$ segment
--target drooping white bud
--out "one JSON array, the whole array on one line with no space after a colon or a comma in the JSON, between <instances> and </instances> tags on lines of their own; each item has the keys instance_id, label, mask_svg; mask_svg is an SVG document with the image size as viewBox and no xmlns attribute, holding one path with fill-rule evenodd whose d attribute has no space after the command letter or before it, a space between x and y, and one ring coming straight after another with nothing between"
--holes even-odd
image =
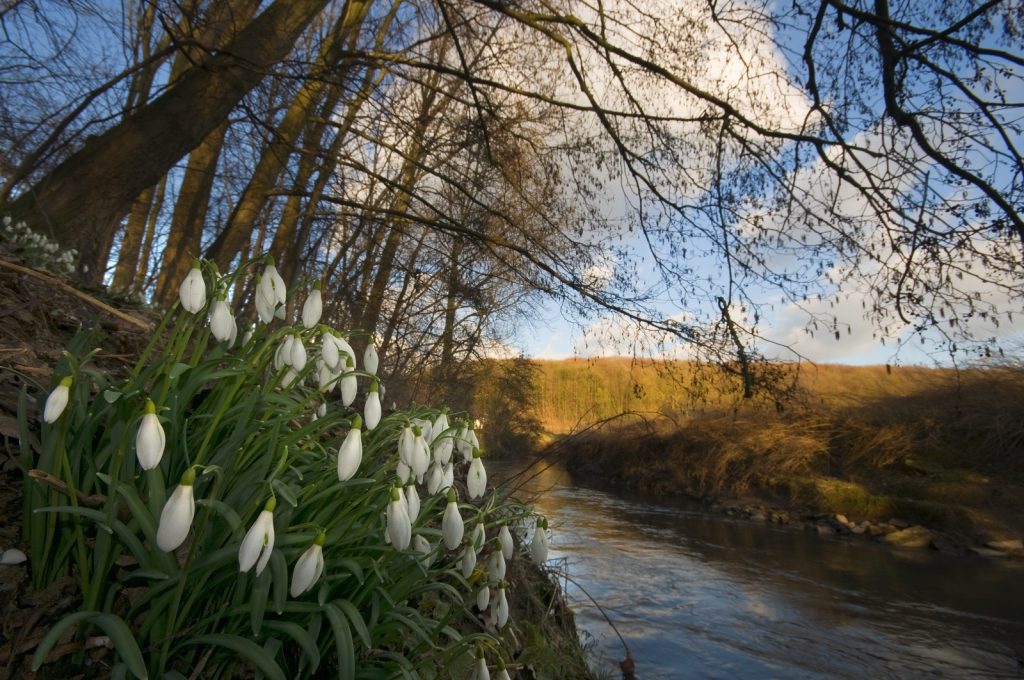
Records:
<instances>
[{"instance_id":1,"label":"drooping white bud","mask_svg":"<svg viewBox=\"0 0 1024 680\"><path fill-rule=\"evenodd\" d=\"M171 497L167 500L162 510L157 531L157 544L160 549L166 552L171 552L178 548L186 539L195 513L195 502L193 492L193 486L195 478L195 472L190 467L182 476L179 484L172 493Z\"/></svg>"},{"instance_id":2,"label":"drooping white bud","mask_svg":"<svg viewBox=\"0 0 1024 680\"><path fill-rule=\"evenodd\" d=\"M246 534L239 548L239 568L241 572L248 572L255 564L256 568L256 576L260 575L268 563L274 546L275 538L273 518L273 512L276 506L276 499L271 497L266 503L264 508Z\"/></svg>"},{"instance_id":3,"label":"drooping white bud","mask_svg":"<svg viewBox=\"0 0 1024 680\"><path fill-rule=\"evenodd\" d=\"M378 369L379 359L374 342L371 339L364 352L363 360L364 362L364 370L371 375L376 375Z\"/></svg>"},{"instance_id":4,"label":"drooping white bud","mask_svg":"<svg viewBox=\"0 0 1024 680\"><path fill-rule=\"evenodd\" d=\"M345 481L352 478L361 464L363 451L362 446L361 428L362 420L357 414L353 420L352 426L348 433L339 450L337 466L337 473L340 481Z\"/></svg>"},{"instance_id":5,"label":"drooping white bud","mask_svg":"<svg viewBox=\"0 0 1024 680\"><path fill-rule=\"evenodd\" d=\"M210 329L215 339L221 342L228 341L236 331L234 318L223 296L219 296L214 302L211 307L210 320Z\"/></svg>"},{"instance_id":6,"label":"drooping white bud","mask_svg":"<svg viewBox=\"0 0 1024 680\"><path fill-rule=\"evenodd\" d=\"M136 443L136 450L138 462L143 469L150 470L158 466L165 450L166 438L164 430L156 414L155 406L151 400L147 399L144 415L137 432Z\"/></svg>"},{"instance_id":7,"label":"drooping white bud","mask_svg":"<svg viewBox=\"0 0 1024 680\"><path fill-rule=\"evenodd\" d=\"M546 562L549 550L549 542L547 532L547 522L545 518L538 518L536 527L531 545L531 556L534 562L539 565Z\"/></svg>"},{"instance_id":8,"label":"drooping white bud","mask_svg":"<svg viewBox=\"0 0 1024 680\"><path fill-rule=\"evenodd\" d=\"M386 530L392 546L399 550L405 550L409 547L411 539L411 522L400 486L391 489L391 500L388 505L386 515Z\"/></svg>"},{"instance_id":9,"label":"drooping white bud","mask_svg":"<svg viewBox=\"0 0 1024 680\"><path fill-rule=\"evenodd\" d=\"M346 356L345 361L346 365L344 374L339 383L339 387L341 395L341 399L344 406L350 406L355 400L358 389L358 383L351 357Z\"/></svg>"},{"instance_id":10,"label":"drooping white bud","mask_svg":"<svg viewBox=\"0 0 1024 680\"><path fill-rule=\"evenodd\" d=\"M472 460L467 475L467 488L468 494L471 499L479 498L483 496L486 488L487 474L482 462L481 453L478 449L474 449L472 455Z\"/></svg>"},{"instance_id":11,"label":"drooping white bud","mask_svg":"<svg viewBox=\"0 0 1024 680\"><path fill-rule=\"evenodd\" d=\"M199 313L206 304L206 288L198 260L193 260L192 267L180 287L179 292L179 297L182 307L187 311L193 314Z\"/></svg>"},{"instance_id":12,"label":"drooping white bud","mask_svg":"<svg viewBox=\"0 0 1024 680\"><path fill-rule=\"evenodd\" d=\"M317 281L304 303L302 311L302 320L303 324L306 329L311 329L318 324L322 315L322 303L321 284Z\"/></svg>"},{"instance_id":13,"label":"drooping white bud","mask_svg":"<svg viewBox=\"0 0 1024 680\"><path fill-rule=\"evenodd\" d=\"M421 507L421 500L419 496L417 488L414 484L409 484L404 487L404 495L406 502L408 515L411 523L415 523L419 515Z\"/></svg>"},{"instance_id":14,"label":"drooping white bud","mask_svg":"<svg viewBox=\"0 0 1024 680\"><path fill-rule=\"evenodd\" d=\"M307 591L317 582L322 574L324 563L322 547L325 541L325 534L321 531L314 540L313 544L300 556L293 570L290 591L291 597L295 598Z\"/></svg>"},{"instance_id":15,"label":"drooping white bud","mask_svg":"<svg viewBox=\"0 0 1024 680\"><path fill-rule=\"evenodd\" d=\"M373 430L381 420L381 408L378 390L378 382L374 380L364 406L364 419L368 430Z\"/></svg>"},{"instance_id":16,"label":"drooping white bud","mask_svg":"<svg viewBox=\"0 0 1024 680\"><path fill-rule=\"evenodd\" d=\"M454 550L461 544L464 533L464 522L460 513L454 489L449 489L447 496L447 505L442 520L442 533L445 545L450 550Z\"/></svg>"},{"instance_id":17,"label":"drooping white bud","mask_svg":"<svg viewBox=\"0 0 1024 680\"><path fill-rule=\"evenodd\" d=\"M54 423L63 413L69 401L70 395L70 390L73 380L71 376L65 376L60 382L58 386L51 392L46 401L44 407L43 418L46 423Z\"/></svg>"},{"instance_id":18,"label":"drooping white bud","mask_svg":"<svg viewBox=\"0 0 1024 680\"><path fill-rule=\"evenodd\" d=\"M510 532L506 524L503 524L499 532L498 539L504 559L508 560L512 559L514 552L514 543Z\"/></svg>"}]
</instances>

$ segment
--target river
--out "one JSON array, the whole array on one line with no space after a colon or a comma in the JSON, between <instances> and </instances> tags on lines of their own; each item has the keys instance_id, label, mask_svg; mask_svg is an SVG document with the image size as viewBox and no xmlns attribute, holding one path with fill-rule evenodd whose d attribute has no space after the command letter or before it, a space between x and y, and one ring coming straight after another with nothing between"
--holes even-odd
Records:
<instances>
[{"instance_id":1,"label":"river","mask_svg":"<svg viewBox=\"0 0 1024 680\"><path fill-rule=\"evenodd\" d=\"M548 517L552 533L550 564L563 570L599 603L631 649L638 679L693 678L1024 678L1024 565L915 550L895 550L863 540L826 539L810 533L705 512L699 505L577 486L566 471L556 465L523 482L516 496L531 501ZM577 584L564 582L579 627L593 642L595 669L616 678L624 649L613 629ZM501 461L488 462L489 474L507 480L524 466Z\"/></svg>"}]
</instances>

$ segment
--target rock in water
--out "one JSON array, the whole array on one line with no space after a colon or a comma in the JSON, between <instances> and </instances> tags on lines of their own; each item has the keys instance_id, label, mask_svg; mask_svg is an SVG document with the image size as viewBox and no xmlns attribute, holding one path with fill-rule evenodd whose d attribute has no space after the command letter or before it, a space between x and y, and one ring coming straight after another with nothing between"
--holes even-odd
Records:
<instances>
[{"instance_id":1,"label":"rock in water","mask_svg":"<svg viewBox=\"0 0 1024 680\"><path fill-rule=\"evenodd\" d=\"M881 540L886 543L902 547L915 548L927 548L931 545L933 538L932 534L927 528L920 526L913 526L908 528L890 533L884 536Z\"/></svg>"}]
</instances>

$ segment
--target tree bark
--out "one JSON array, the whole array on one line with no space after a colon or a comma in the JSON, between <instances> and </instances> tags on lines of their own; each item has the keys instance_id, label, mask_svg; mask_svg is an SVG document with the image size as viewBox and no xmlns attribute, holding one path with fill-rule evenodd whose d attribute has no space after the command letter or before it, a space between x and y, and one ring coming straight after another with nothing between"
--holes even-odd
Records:
<instances>
[{"instance_id":1,"label":"tree bark","mask_svg":"<svg viewBox=\"0 0 1024 680\"><path fill-rule=\"evenodd\" d=\"M164 250L154 300L164 307L170 307L177 295L178 286L187 274L192 258L200 255L200 238L215 177L217 164L228 126L226 122L216 128L190 155L175 206L170 230Z\"/></svg>"},{"instance_id":2,"label":"tree bark","mask_svg":"<svg viewBox=\"0 0 1024 680\"><path fill-rule=\"evenodd\" d=\"M358 28L365 18L373 0L350 0L323 47L313 68L311 78L303 83L274 133L273 139L263 151L246 189L232 213L227 226L210 247L207 254L225 271L252 233L254 225L296 146L297 139L315 107L321 103L329 86L323 76L338 64L347 45L354 42Z\"/></svg>"},{"instance_id":3,"label":"tree bark","mask_svg":"<svg viewBox=\"0 0 1024 680\"><path fill-rule=\"evenodd\" d=\"M44 232L51 232L63 246L79 248L82 279L98 281L104 244L109 241L134 200L146 188L153 185L227 117L236 104L292 49L295 41L329 0L277 0L243 29L224 51L213 54L189 70L165 93L102 134L91 139L9 206L13 216Z\"/></svg>"}]
</instances>

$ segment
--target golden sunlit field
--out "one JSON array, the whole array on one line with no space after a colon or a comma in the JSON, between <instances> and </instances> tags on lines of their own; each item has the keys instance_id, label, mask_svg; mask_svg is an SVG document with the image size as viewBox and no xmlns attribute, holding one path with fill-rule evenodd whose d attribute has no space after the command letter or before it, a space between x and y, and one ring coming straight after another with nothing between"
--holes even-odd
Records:
<instances>
[{"instance_id":1,"label":"golden sunlit field","mask_svg":"<svg viewBox=\"0 0 1024 680\"><path fill-rule=\"evenodd\" d=\"M550 453L564 456L570 469L582 475L603 478L659 493L684 493L703 498L748 497L843 514L855 520L882 520L895 517L948 530L995 536L1020 532L1024 508L1024 368L1012 366L960 370L911 367L812 365L780 367L780 383L788 394L744 400L725 391L730 381L715 369L700 370L683 362L635 364L627 359L538 361L536 412L551 438Z\"/></svg>"}]
</instances>

